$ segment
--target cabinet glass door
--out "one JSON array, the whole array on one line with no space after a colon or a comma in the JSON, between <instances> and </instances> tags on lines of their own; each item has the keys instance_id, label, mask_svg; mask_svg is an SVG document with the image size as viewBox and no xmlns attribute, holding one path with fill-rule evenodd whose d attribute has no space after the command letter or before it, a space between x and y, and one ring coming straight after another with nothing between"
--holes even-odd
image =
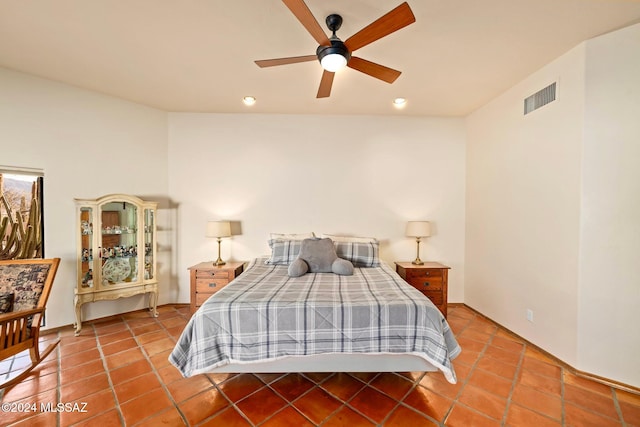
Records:
<instances>
[{"instance_id":1,"label":"cabinet glass door","mask_svg":"<svg viewBox=\"0 0 640 427\"><path fill-rule=\"evenodd\" d=\"M93 268L92 270L94 252L93 243L93 209L89 207L84 207L80 209L81 245L81 288L93 288Z\"/></svg>"},{"instance_id":2,"label":"cabinet glass door","mask_svg":"<svg viewBox=\"0 0 640 427\"><path fill-rule=\"evenodd\" d=\"M144 270L145 268L144 277L145 280L153 279L155 275L154 266L154 252L155 248L154 235L155 220L154 216L155 212L153 209L144 209L144 243L145 247Z\"/></svg>"},{"instance_id":3,"label":"cabinet glass door","mask_svg":"<svg viewBox=\"0 0 640 427\"><path fill-rule=\"evenodd\" d=\"M100 250L102 274L102 285L108 287L137 280L138 269L137 254L137 234L138 230L137 217L137 207L129 202L110 202L101 206L101 231Z\"/></svg>"}]
</instances>

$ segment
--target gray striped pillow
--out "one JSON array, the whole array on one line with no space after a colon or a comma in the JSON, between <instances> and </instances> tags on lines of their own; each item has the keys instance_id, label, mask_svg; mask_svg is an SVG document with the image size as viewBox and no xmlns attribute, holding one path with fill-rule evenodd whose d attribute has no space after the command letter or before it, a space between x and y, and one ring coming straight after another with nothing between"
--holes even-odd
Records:
<instances>
[{"instance_id":1,"label":"gray striped pillow","mask_svg":"<svg viewBox=\"0 0 640 427\"><path fill-rule=\"evenodd\" d=\"M354 267L378 267L380 264L378 253L379 245L377 241L367 242L360 242L334 241L334 245L336 249L336 253L338 257L352 262Z\"/></svg>"},{"instance_id":2,"label":"gray striped pillow","mask_svg":"<svg viewBox=\"0 0 640 427\"><path fill-rule=\"evenodd\" d=\"M271 255L269 259L265 261L266 264L277 265L288 265L298 257L302 244L302 240L292 240L270 239L268 242L271 249Z\"/></svg>"}]
</instances>

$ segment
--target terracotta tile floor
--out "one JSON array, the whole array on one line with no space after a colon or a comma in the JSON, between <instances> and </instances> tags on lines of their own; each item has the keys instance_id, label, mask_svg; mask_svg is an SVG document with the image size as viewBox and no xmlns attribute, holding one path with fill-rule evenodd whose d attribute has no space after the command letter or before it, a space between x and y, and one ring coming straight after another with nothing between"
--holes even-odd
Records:
<instances>
[{"instance_id":1,"label":"terracotta tile floor","mask_svg":"<svg viewBox=\"0 0 640 427\"><path fill-rule=\"evenodd\" d=\"M448 384L441 373L354 373L226 374L202 375L184 380L166 359L189 317L188 306L163 306L159 318L150 318L147 312L137 312L85 324L81 336L75 338L71 328L44 336L45 340L61 337L61 344L37 370L23 382L4 392L2 402L15 404L3 409L22 408L23 412L0 412L1 426L225 426L375 426L585 426L640 426L640 396L599 384L574 375L525 343L463 306L450 307L449 321L464 351L454 362L459 381L456 385ZM26 353L0 364L0 377L5 378L30 361ZM41 412L40 403L69 403L73 411Z\"/></svg>"}]
</instances>

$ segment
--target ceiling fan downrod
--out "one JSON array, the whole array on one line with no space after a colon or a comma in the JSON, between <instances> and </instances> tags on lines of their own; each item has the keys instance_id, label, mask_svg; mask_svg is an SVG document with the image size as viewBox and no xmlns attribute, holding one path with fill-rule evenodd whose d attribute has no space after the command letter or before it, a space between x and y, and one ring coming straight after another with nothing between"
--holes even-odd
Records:
<instances>
[{"instance_id":1,"label":"ceiling fan downrod","mask_svg":"<svg viewBox=\"0 0 640 427\"><path fill-rule=\"evenodd\" d=\"M330 40L331 45L327 46L319 45L316 51L317 57L324 69L328 71L334 72L343 67L347 64L351 57L351 54L343 42L337 37L336 32L341 27L343 20L341 16L337 14L332 14L327 16L325 21L327 26L332 33Z\"/></svg>"}]
</instances>

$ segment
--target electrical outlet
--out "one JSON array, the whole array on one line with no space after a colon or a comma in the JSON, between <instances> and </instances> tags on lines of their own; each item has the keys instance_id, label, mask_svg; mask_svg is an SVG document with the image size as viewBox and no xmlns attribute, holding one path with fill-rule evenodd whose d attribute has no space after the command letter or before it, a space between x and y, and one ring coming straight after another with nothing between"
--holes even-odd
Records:
<instances>
[{"instance_id":1,"label":"electrical outlet","mask_svg":"<svg viewBox=\"0 0 640 427\"><path fill-rule=\"evenodd\" d=\"M526 312L526 317L529 322L533 322L534 321L534 317L533 312L531 309L527 309Z\"/></svg>"}]
</instances>

